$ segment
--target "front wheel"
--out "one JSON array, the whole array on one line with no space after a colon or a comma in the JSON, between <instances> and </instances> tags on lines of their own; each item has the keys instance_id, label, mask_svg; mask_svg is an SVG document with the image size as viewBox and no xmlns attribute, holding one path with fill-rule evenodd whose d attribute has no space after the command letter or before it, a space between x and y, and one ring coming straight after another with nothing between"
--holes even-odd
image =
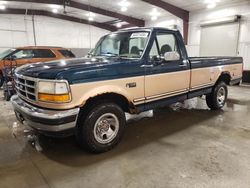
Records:
<instances>
[{"instance_id":1,"label":"front wheel","mask_svg":"<svg viewBox=\"0 0 250 188\"><path fill-rule=\"evenodd\" d=\"M113 103L104 103L91 108L87 114L81 112L78 118L76 133L77 140L80 145L90 151L96 153L101 153L110 150L119 143L123 134L125 127L126 120L125 118L125 114L121 108L117 105Z\"/></svg>"},{"instance_id":2,"label":"front wheel","mask_svg":"<svg viewBox=\"0 0 250 188\"><path fill-rule=\"evenodd\" d=\"M218 83L217 83L210 94L206 96L206 102L209 108L213 110L218 110L223 108L225 104L227 99L228 93L227 84L226 86L225 82L220 82Z\"/></svg>"}]
</instances>

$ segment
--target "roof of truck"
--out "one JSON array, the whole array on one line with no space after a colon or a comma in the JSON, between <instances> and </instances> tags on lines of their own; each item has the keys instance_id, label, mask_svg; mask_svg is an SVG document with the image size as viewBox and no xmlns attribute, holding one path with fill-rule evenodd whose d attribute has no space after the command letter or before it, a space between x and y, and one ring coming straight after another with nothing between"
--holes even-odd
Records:
<instances>
[{"instance_id":1,"label":"roof of truck","mask_svg":"<svg viewBox=\"0 0 250 188\"><path fill-rule=\"evenodd\" d=\"M156 30L160 30L173 31L177 31L177 29L170 29L162 27L132 27L130 28L121 29L117 32L122 31L137 31L144 30L142 31L146 30L150 30L151 31Z\"/></svg>"}]
</instances>

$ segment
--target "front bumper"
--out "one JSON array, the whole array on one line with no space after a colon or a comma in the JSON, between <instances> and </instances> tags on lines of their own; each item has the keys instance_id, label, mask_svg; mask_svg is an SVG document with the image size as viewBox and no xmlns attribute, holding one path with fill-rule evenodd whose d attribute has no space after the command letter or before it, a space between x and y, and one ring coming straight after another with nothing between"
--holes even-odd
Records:
<instances>
[{"instance_id":1,"label":"front bumper","mask_svg":"<svg viewBox=\"0 0 250 188\"><path fill-rule=\"evenodd\" d=\"M21 99L16 95L14 95L11 99L12 104L17 117L17 118L21 123L26 122L27 125L36 130L44 132L61 132L66 131L72 129L76 126L77 117L80 109L78 108L67 110L51 110L40 108L34 106L29 104Z\"/></svg>"}]
</instances>

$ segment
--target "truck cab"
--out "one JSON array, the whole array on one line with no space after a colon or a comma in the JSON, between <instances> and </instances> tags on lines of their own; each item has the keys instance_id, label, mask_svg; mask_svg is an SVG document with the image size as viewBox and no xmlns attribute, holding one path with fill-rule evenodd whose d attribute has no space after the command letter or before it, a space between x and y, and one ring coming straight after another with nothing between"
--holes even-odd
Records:
<instances>
[{"instance_id":1,"label":"truck cab","mask_svg":"<svg viewBox=\"0 0 250 188\"><path fill-rule=\"evenodd\" d=\"M90 55L86 58L53 61L43 64L39 63L18 68L15 73L17 95L11 98L18 120L26 123L31 127L41 133L50 135L56 133L74 133L81 146L95 153L108 151L118 144L124 132L126 120L125 112L135 114L147 110L157 108L198 96L205 95L207 103L210 109L215 110L221 109L225 104L228 92L227 85L241 81L243 60L239 57L209 57L189 58L181 35L179 31L160 28L138 28L114 32L102 37Z\"/></svg>"}]
</instances>

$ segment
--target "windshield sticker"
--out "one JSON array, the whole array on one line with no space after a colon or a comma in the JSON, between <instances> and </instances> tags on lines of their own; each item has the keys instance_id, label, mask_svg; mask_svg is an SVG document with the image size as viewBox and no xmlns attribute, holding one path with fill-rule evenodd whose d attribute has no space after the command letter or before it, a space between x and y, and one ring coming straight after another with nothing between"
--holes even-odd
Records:
<instances>
[{"instance_id":1,"label":"windshield sticker","mask_svg":"<svg viewBox=\"0 0 250 188\"><path fill-rule=\"evenodd\" d=\"M130 38L147 38L148 37L148 33L146 32L139 32L141 33L136 32L138 33L133 33Z\"/></svg>"}]
</instances>

